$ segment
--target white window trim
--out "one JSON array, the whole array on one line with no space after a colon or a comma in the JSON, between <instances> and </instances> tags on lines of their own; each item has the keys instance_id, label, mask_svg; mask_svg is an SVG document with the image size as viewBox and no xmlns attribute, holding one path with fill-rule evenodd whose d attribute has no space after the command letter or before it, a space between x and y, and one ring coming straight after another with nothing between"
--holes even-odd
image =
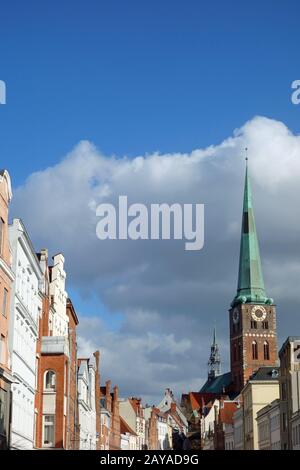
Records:
<instances>
[{"instance_id":1,"label":"white window trim","mask_svg":"<svg viewBox=\"0 0 300 470\"><path fill-rule=\"evenodd\" d=\"M55 429L56 419L55 414L44 414L43 417L42 437L42 447L45 448L54 448L55 446ZM45 444L44 440L45 432L45 425L49 426L53 426L54 432L54 441L53 443ZM52 416L53 418L53 424L47 423L46 425L45 421L45 417L47 416Z\"/></svg>"}]
</instances>

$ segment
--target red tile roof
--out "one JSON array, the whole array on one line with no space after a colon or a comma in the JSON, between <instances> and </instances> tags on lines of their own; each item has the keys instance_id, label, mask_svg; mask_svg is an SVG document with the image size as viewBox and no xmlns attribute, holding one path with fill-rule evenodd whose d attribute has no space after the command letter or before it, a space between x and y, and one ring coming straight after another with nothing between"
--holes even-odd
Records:
<instances>
[{"instance_id":1,"label":"red tile roof","mask_svg":"<svg viewBox=\"0 0 300 470\"><path fill-rule=\"evenodd\" d=\"M223 402L223 408L221 404L221 406L219 412L219 418L222 423L231 424L233 424L233 415L238 408L238 404L235 402L225 402L227 401Z\"/></svg>"},{"instance_id":2,"label":"red tile roof","mask_svg":"<svg viewBox=\"0 0 300 470\"><path fill-rule=\"evenodd\" d=\"M120 430L121 434L129 433L134 436L137 436L137 434L133 431L125 420L121 417L120 418Z\"/></svg>"},{"instance_id":3,"label":"red tile roof","mask_svg":"<svg viewBox=\"0 0 300 470\"><path fill-rule=\"evenodd\" d=\"M198 410L202 408L208 404L211 400L216 398L216 396L214 393L204 392L189 392L189 393L188 397L191 405L192 410Z\"/></svg>"}]
</instances>

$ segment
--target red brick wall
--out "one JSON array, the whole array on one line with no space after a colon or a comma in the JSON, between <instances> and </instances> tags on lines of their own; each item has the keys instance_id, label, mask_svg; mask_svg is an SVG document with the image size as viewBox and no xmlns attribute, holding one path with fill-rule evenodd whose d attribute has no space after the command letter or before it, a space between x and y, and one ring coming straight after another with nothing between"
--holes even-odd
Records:
<instances>
[{"instance_id":1,"label":"red brick wall","mask_svg":"<svg viewBox=\"0 0 300 470\"><path fill-rule=\"evenodd\" d=\"M43 395L41 391L43 389L44 375L47 370L53 370L56 374L56 393L55 426L55 448L66 448L66 441L67 415L64 427L64 402L65 398L64 388L66 382L66 395L68 392L68 386L67 382L69 362L67 356L63 355L56 355L46 356L42 355L40 363L41 386L40 391L40 405L37 423L37 447L42 449L42 436L43 432L42 428L43 424Z\"/></svg>"},{"instance_id":2,"label":"red brick wall","mask_svg":"<svg viewBox=\"0 0 300 470\"><path fill-rule=\"evenodd\" d=\"M277 347L276 324L276 309L274 305L264 306L267 312L268 329L262 329L262 322L257 322L257 329L251 328L251 311L254 304L242 304L236 307L239 311L239 322L238 327L234 327L232 316L233 309L229 310L230 322L230 338L231 360L231 369L234 385L234 390L238 392L242 389L254 371L263 366L272 366L277 364ZM252 358L252 341L256 341L258 349L258 360ZM269 344L269 348L270 354L269 359L264 359L264 349L263 345L266 340ZM236 349L236 355L234 352Z\"/></svg>"},{"instance_id":3,"label":"red brick wall","mask_svg":"<svg viewBox=\"0 0 300 470\"><path fill-rule=\"evenodd\" d=\"M69 319L69 334L70 356L70 373L68 377L69 381L69 391L67 417L67 449L74 450L79 447L79 432L78 421L77 398L77 345L76 330L78 323L77 316L76 316L72 302L68 298L67 307L67 312Z\"/></svg>"},{"instance_id":4,"label":"red brick wall","mask_svg":"<svg viewBox=\"0 0 300 470\"><path fill-rule=\"evenodd\" d=\"M151 413L148 424L148 440L149 450L156 450L159 448L158 444L158 440L157 419L157 415L155 409L153 408L151 412Z\"/></svg>"},{"instance_id":5,"label":"red brick wall","mask_svg":"<svg viewBox=\"0 0 300 470\"><path fill-rule=\"evenodd\" d=\"M115 386L113 391L112 402L112 414L111 421L110 444L110 450L119 450L121 445L120 425L119 402L119 391L117 386Z\"/></svg>"}]
</instances>

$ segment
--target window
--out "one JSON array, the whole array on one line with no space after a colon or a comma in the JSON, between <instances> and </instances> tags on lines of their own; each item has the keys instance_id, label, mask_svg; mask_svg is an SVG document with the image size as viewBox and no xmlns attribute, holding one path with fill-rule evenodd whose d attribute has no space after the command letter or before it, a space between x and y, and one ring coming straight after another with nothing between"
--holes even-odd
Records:
<instances>
[{"instance_id":1,"label":"window","mask_svg":"<svg viewBox=\"0 0 300 470\"><path fill-rule=\"evenodd\" d=\"M45 380L44 389L50 391L55 391L56 381L56 376L54 371L50 370L45 372Z\"/></svg>"},{"instance_id":2,"label":"window","mask_svg":"<svg viewBox=\"0 0 300 470\"><path fill-rule=\"evenodd\" d=\"M268 321L263 321L262 324L262 328L264 329L268 329Z\"/></svg>"},{"instance_id":3,"label":"window","mask_svg":"<svg viewBox=\"0 0 300 470\"><path fill-rule=\"evenodd\" d=\"M5 288L4 287L3 294L3 298L2 309L2 313L6 318L7 314L7 304L8 294L8 290Z\"/></svg>"},{"instance_id":4,"label":"window","mask_svg":"<svg viewBox=\"0 0 300 470\"><path fill-rule=\"evenodd\" d=\"M251 322L251 329L257 329L257 322L253 320Z\"/></svg>"},{"instance_id":5,"label":"window","mask_svg":"<svg viewBox=\"0 0 300 470\"><path fill-rule=\"evenodd\" d=\"M253 360L257 360L258 358L258 350L257 343L258 342L254 341L252 343L252 358Z\"/></svg>"},{"instance_id":6,"label":"window","mask_svg":"<svg viewBox=\"0 0 300 470\"><path fill-rule=\"evenodd\" d=\"M55 445L55 416L53 415L44 415L43 420L43 446L48 447L54 447Z\"/></svg>"},{"instance_id":7,"label":"window","mask_svg":"<svg viewBox=\"0 0 300 470\"><path fill-rule=\"evenodd\" d=\"M264 343L264 360L268 360L270 359L269 350L269 344L266 340Z\"/></svg>"},{"instance_id":8,"label":"window","mask_svg":"<svg viewBox=\"0 0 300 470\"><path fill-rule=\"evenodd\" d=\"M1 434L5 434L7 430L6 428L7 426L7 392L3 389L0 388L0 432Z\"/></svg>"}]
</instances>

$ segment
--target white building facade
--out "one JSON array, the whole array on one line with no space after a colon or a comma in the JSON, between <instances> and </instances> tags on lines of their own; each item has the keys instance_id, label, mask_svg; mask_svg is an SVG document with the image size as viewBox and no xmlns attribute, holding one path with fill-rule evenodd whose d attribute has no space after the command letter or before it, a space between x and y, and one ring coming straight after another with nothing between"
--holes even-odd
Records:
<instances>
[{"instance_id":1,"label":"white building facade","mask_svg":"<svg viewBox=\"0 0 300 470\"><path fill-rule=\"evenodd\" d=\"M35 419L35 411L34 404L36 388L36 348L38 333L39 319L42 307L42 298L40 292L40 285L42 281L42 272L37 258L23 223L20 219L14 219L12 225L9 226L9 235L12 252L13 262L12 267L15 274L15 282L12 287L11 298L10 331L9 345L11 357L14 382L12 386L12 412L11 435L11 448L18 449L32 449L34 445Z\"/></svg>"},{"instance_id":2,"label":"white building facade","mask_svg":"<svg viewBox=\"0 0 300 470\"><path fill-rule=\"evenodd\" d=\"M233 424L224 423L224 440L225 450L234 450L234 429Z\"/></svg>"},{"instance_id":3,"label":"white building facade","mask_svg":"<svg viewBox=\"0 0 300 470\"><path fill-rule=\"evenodd\" d=\"M52 309L49 314L49 328L52 332L52 336L64 337L68 337L68 327L69 319L66 311L66 307L68 295L65 289L66 279L66 274L64 267L65 260L63 255L60 253L53 256L53 266L51 267L50 292Z\"/></svg>"},{"instance_id":4,"label":"white building facade","mask_svg":"<svg viewBox=\"0 0 300 470\"><path fill-rule=\"evenodd\" d=\"M300 410L298 413L294 414L294 415L291 421L292 439L292 449L295 450L300 450Z\"/></svg>"},{"instance_id":5,"label":"white building facade","mask_svg":"<svg viewBox=\"0 0 300 470\"><path fill-rule=\"evenodd\" d=\"M243 450L244 448L244 416L243 407L241 407L234 413L233 418L234 438L234 449L237 450Z\"/></svg>"},{"instance_id":6,"label":"white building facade","mask_svg":"<svg viewBox=\"0 0 300 470\"><path fill-rule=\"evenodd\" d=\"M158 439L159 449L162 450L166 450L170 449L169 434L169 427L168 423L167 416L165 413L161 412L157 414L157 429Z\"/></svg>"},{"instance_id":7,"label":"white building facade","mask_svg":"<svg viewBox=\"0 0 300 470\"><path fill-rule=\"evenodd\" d=\"M278 399L271 403L260 410L257 414L258 440L259 450L281 450L280 418L280 400Z\"/></svg>"},{"instance_id":8,"label":"white building facade","mask_svg":"<svg viewBox=\"0 0 300 470\"><path fill-rule=\"evenodd\" d=\"M93 359L79 359L78 382L78 409L80 432L79 450L96 450L97 441L96 422L96 399L95 394L96 368Z\"/></svg>"}]
</instances>

